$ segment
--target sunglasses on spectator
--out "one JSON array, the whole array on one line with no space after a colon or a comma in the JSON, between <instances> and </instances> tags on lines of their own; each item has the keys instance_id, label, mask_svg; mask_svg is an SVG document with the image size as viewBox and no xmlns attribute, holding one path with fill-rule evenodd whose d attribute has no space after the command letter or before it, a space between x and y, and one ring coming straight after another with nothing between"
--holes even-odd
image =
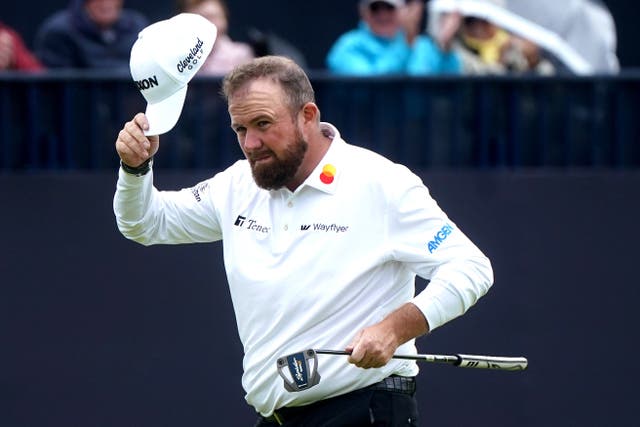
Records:
<instances>
[{"instance_id":1,"label":"sunglasses on spectator","mask_svg":"<svg viewBox=\"0 0 640 427\"><path fill-rule=\"evenodd\" d=\"M378 12L382 10L386 11L390 11L395 10L394 6L388 3L380 1L376 2L372 2L369 6L370 11L374 13Z\"/></svg>"}]
</instances>

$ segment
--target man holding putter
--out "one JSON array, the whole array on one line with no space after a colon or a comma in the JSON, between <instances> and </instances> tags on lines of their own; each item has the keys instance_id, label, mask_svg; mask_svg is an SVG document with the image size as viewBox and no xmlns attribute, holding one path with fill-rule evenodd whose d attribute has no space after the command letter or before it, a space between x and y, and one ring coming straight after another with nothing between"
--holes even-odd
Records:
<instances>
[{"instance_id":1,"label":"man holding putter","mask_svg":"<svg viewBox=\"0 0 640 427\"><path fill-rule=\"evenodd\" d=\"M157 78L158 86L142 90L149 103L147 114L139 113L120 130L115 146L122 163L113 204L119 230L128 238L145 245L222 241L227 278L245 355L242 381L248 403L260 414L256 426L359 426L363 425L418 426L414 376L419 372L415 361L393 358L394 354L417 354L414 339L465 313L493 284L491 263L438 206L421 180L406 168L365 149L347 144L333 125L321 121L312 86L303 70L290 59L272 56L259 58L235 68L223 80L223 93L228 105L230 123L246 158L208 179L182 191L159 191L154 187L152 160L161 147L157 134L170 130L155 120L176 123L185 97L171 95L154 97L147 92L162 88L164 67L158 67L152 49L143 49L149 59L140 63L132 50L132 73L138 82L147 74ZM345 357L319 355L323 381L305 390L293 392L284 388L275 365L279 357L304 348L340 348L351 354ZM430 280L427 288L415 295L415 275ZM170 55L172 47L165 42L157 55ZM192 32L195 26L172 23L181 28ZM186 82L168 92L186 91ZM183 52L189 53L194 43L187 40ZM194 36L203 42L205 51L210 40Z\"/></svg>"}]
</instances>

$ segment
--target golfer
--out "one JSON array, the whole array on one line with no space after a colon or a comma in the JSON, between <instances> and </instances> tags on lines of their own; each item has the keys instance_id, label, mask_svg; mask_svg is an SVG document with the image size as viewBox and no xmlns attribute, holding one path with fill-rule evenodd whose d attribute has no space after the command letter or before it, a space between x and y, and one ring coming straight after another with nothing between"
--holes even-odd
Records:
<instances>
[{"instance_id":1,"label":"golfer","mask_svg":"<svg viewBox=\"0 0 640 427\"><path fill-rule=\"evenodd\" d=\"M158 191L153 184L153 157L159 150L159 136L145 135L150 125L146 114L139 113L120 131L115 146L121 161L113 208L122 235L144 245L222 241L226 273L244 353L242 382L248 403L258 412L257 426L417 426L418 420L414 378L418 372L416 361L391 359L392 354L417 354L414 340L466 312L492 286L493 274L489 260L439 207L421 180L408 169L363 148L346 143L333 125L322 121L309 79L298 65L284 57L264 56L236 68L224 78L222 91L228 104L231 126L245 157L209 179L181 191ZM278 357L309 348L341 348L352 352L348 357L318 355L321 377L319 384L299 392L287 392L275 366ZM416 295L416 274L430 282L427 287Z\"/></svg>"}]
</instances>

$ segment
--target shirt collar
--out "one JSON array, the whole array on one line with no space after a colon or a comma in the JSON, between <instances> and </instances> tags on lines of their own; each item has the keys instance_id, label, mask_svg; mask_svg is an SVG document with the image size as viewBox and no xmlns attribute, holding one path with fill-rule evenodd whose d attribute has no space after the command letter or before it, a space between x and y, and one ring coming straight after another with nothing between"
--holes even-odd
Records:
<instances>
[{"instance_id":1,"label":"shirt collar","mask_svg":"<svg viewBox=\"0 0 640 427\"><path fill-rule=\"evenodd\" d=\"M343 171L342 151L346 143L341 137L339 131L331 123L321 122L320 127L324 135L332 139L332 141L326 153L310 175L305 181L303 185L312 187L329 194L335 193L338 184Z\"/></svg>"}]
</instances>

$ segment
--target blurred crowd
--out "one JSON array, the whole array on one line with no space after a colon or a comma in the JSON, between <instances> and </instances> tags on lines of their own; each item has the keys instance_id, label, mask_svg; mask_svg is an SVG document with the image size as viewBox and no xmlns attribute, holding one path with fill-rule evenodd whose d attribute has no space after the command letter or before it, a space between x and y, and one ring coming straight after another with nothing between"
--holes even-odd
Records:
<instances>
[{"instance_id":1,"label":"blurred crowd","mask_svg":"<svg viewBox=\"0 0 640 427\"><path fill-rule=\"evenodd\" d=\"M538 75L612 73L619 71L616 49L616 30L614 21L607 7L599 0L460 0L353 0L359 17L351 29L337 36L326 53L325 67L330 73L361 76L399 74L415 75L472 74L534 74ZM0 22L0 70L35 72L52 69L128 69L130 50L140 31L150 23L143 13L126 8L123 0L71 0L68 7L56 12L39 24L32 46L28 46L20 34L7 23ZM305 52L290 41L254 30L247 36L248 42L233 41L228 30L231 24L228 7L224 0L177 0L176 11L200 14L213 22L219 31L212 53L199 73L206 75L222 76L237 65L266 54L285 54L305 66Z\"/></svg>"}]
</instances>

